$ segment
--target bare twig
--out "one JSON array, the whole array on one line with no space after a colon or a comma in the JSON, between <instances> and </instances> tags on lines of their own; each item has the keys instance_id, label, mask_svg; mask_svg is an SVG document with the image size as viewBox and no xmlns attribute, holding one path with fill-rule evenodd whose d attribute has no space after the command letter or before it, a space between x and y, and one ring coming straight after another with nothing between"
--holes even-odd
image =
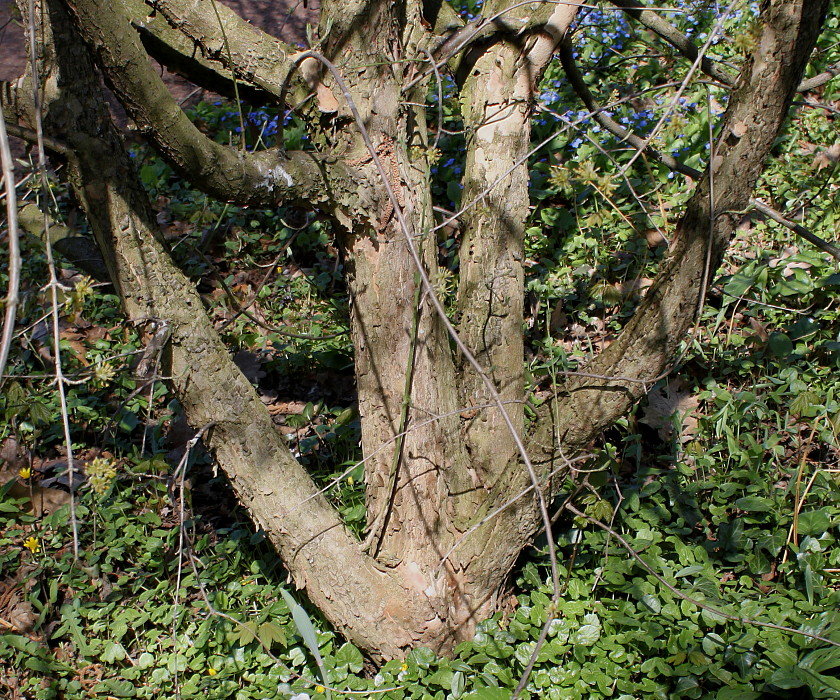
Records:
<instances>
[{"instance_id":1,"label":"bare twig","mask_svg":"<svg viewBox=\"0 0 840 700\"><path fill-rule=\"evenodd\" d=\"M2 174L6 196L7 225L9 245L9 276L8 289L5 301L5 309L3 330L0 342L0 387L3 383L6 365L10 351L15 324L17 307L19 300L20 275L22 263L19 245L19 237L17 217L17 203L13 161L4 119L0 118L0 161L2 165Z\"/></svg>"},{"instance_id":2,"label":"bare twig","mask_svg":"<svg viewBox=\"0 0 840 700\"><path fill-rule=\"evenodd\" d=\"M59 398L67 461L68 486L70 493L70 517L72 533L74 562L79 560L79 538L74 483L75 469L64 378L61 358L58 290L59 286L49 233L50 221L44 207L44 240L50 279L49 285L52 310L53 353L57 387ZM32 77L33 100L37 139L38 166L42 192L46 195L49 191L43 135L42 110L39 88L34 12L34 0L28 0L28 36Z\"/></svg>"}]
</instances>

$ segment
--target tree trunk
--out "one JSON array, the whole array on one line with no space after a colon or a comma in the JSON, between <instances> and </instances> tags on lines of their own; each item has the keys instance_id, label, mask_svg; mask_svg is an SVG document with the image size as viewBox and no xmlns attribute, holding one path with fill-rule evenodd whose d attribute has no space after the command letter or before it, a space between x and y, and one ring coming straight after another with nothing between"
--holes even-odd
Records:
<instances>
[{"instance_id":1,"label":"tree trunk","mask_svg":"<svg viewBox=\"0 0 840 700\"><path fill-rule=\"evenodd\" d=\"M213 144L196 130L167 97L121 7L104 0L76 0L68 4L77 26L72 28L60 0L46 0L41 35L57 52L42 61L49 129L70 146L73 182L130 319L139 324L166 324L171 331L167 360L171 386L195 429L208 427L205 439L242 501L277 548L296 583L342 633L376 658L395 657L420 644L445 653L496 608L510 568L539 525L533 494L484 523L485 516L531 483L498 408L470 410L491 399L482 377L452 352L446 331L419 282L408 236L414 241L429 279L438 277L424 109L425 86L402 92L423 67L416 59L432 43L418 3L323 1L320 34L323 51L340 70L345 84L311 64L305 69L323 114L314 127L320 151L245 153ZM272 206L287 200L321 206L345 228L341 240L352 304L352 328L366 473L369 537L360 544L289 452L253 388L232 363L189 280L175 267L158 232L128 157L105 111L93 66L75 30L82 35L119 98L170 161L198 186L238 202ZM761 17L766 28L755 55L745 65L727 111L711 169L686 208L676 246L639 311L615 343L589 369L614 380L572 378L530 443L541 460L576 452L645 392L645 384L664 369L694 318L702 279L716 269L733 228L732 212L743 209L779 129L814 42L826 1L772 2ZM541 73L577 10L561 4L547 8L539 33L500 32L465 59L462 85L467 143L464 201L471 201L509 170L502 181L462 217L461 277L456 324L504 401L516 429L523 430L523 231L529 208L527 160L531 97ZM3 107L7 114L27 115L28 93L6 85ZM185 31L200 32L201 6L170 0L158 3L167 13L196 13ZM393 202L384 192L376 160L383 166L407 227L403 230ZM365 126L377 160L355 126L356 115ZM358 116L339 98L346 93L356 102ZM522 10L523 27L534 20ZM716 196L710 204L710 176Z\"/></svg>"}]
</instances>

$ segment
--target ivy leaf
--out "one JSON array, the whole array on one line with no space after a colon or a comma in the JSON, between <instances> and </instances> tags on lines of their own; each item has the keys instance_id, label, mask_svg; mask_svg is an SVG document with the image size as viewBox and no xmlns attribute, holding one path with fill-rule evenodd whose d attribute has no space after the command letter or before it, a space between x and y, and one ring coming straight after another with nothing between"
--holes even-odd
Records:
<instances>
[{"instance_id":1,"label":"ivy leaf","mask_svg":"<svg viewBox=\"0 0 840 700\"><path fill-rule=\"evenodd\" d=\"M362 670L364 663L363 657L360 651L351 643L347 642L339 648L335 655L335 662L337 668L347 667L352 673L357 673Z\"/></svg>"},{"instance_id":2,"label":"ivy leaf","mask_svg":"<svg viewBox=\"0 0 840 700\"><path fill-rule=\"evenodd\" d=\"M819 536L829 529L831 522L824 509L808 511L799 514L797 525L797 531L799 535L806 536Z\"/></svg>"}]
</instances>

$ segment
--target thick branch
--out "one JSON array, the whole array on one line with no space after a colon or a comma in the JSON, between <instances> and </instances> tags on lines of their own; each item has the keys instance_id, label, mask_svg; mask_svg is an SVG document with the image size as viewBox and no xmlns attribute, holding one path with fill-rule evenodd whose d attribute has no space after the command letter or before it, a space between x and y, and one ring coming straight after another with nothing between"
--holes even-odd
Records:
<instances>
[{"instance_id":1,"label":"thick branch","mask_svg":"<svg viewBox=\"0 0 840 700\"><path fill-rule=\"evenodd\" d=\"M239 96L250 104L259 105L276 100L274 96L246 81L245 77L239 76L237 90L234 90L234 84L230 69L223 67L220 63L205 59L194 41L170 25L162 14L154 14L143 0L123 0L133 27L138 33L145 49L149 55L172 72L201 87L229 98L234 98L238 89Z\"/></svg>"},{"instance_id":2,"label":"thick branch","mask_svg":"<svg viewBox=\"0 0 840 700\"><path fill-rule=\"evenodd\" d=\"M287 92L295 103L302 100L309 91L299 72L296 78L289 78L294 71L294 64L290 59L298 50L252 25L220 2L189 2L185 0L147 0L147 4L160 12L176 31L189 38L190 42L209 62L219 64L235 74L236 78L277 97L283 92L284 81L292 80L292 90ZM153 21L146 26L162 40L164 36ZM131 0L132 6L138 3L142 4L142 0Z\"/></svg>"},{"instance_id":3,"label":"thick branch","mask_svg":"<svg viewBox=\"0 0 840 700\"><path fill-rule=\"evenodd\" d=\"M762 16L764 31L755 55L746 62L726 112L721 137L708 171L690 201L678 228L676 245L637 312L616 341L585 369L595 375L617 377L607 383L580 377L572 378L563 389L568 398L556 405L556 428L562 445L577 450L629 408L645 392L645 385L633 380L652 380L664 370L694 320L703 283L719 264L740 211L745 208L781 125L814 45L827 5L827 0L801 0L795 3L772 3ZM710 202L712 185L715 199ZM539 442L546 442L544 433Z\"/></svg>"},{"instance_id":4,"label":"thick branch","mask_svg":"<svg viewBox=\"0 0 840 700\"><path fill-rule=\"evenodd\" d=\"M520 402L524 397L522 326L524 305L523 260L524 229L529 210L527 152L529 148L530 116L534 91L558 43L567 32L577 12L577 3L550 5L551 14L543 20L542 31L525 41L513 42L498 41L475 58L462 87L463 119L468 134L463 196L465 202L476 203L461 216L462 230L458 300L459 332L505 401ZM478 480L490 491L502 480L508 493L525 486L526 475L509 468L511 462L520 460L518 443L509 433L501 411L495 409L479 412L465 424L464 437L472 458L471 480ZM489 393L482 375L465 362L462 368L461 390L464 402L488 403ZM522 403L511 403L507 412L518 431L523 423ZM529 19L530 15L510 13L507 18L510 23ZM485 9L491 13L503 3L494 3ZM519 12L526 13L531 7L521 7Z\"/></svg>"},{"instance_id":5,"label":"thick branch","mask_svg":"<svg viewBox=\"0 0 840 700\"><path fill-rule=\"evenodd\" d=\"M215 142L200 132L176 103L159 76L152 68L139 40L120 4L115 4L106 0L79 0L70 5L80 32L91 47L111 87L143 133L149 136L164 157L177 169L201 189L222 200L255 205L274 205L282 201L305 203L328 203L329 197L325 181L325 164L311 153L297 152L284 153L277 150L249 153L238 151Z\"/></svg>"}]
</instances>

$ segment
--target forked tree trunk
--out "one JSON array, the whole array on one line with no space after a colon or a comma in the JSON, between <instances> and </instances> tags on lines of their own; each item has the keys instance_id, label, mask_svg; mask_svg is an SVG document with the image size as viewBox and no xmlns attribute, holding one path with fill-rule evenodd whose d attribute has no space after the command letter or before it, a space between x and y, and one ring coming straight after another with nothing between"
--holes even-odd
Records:
<instances>
[{"instance_id":1,"label":"forked tree trunk","mask_svg":"<svg viewBox=\"0 0 840 700\"><path fill-rule=\"evenodd\" d=\"M238 153L211 143L184 119L149 67L139 41L118 6L104 0L75 0L70 6L78 28L117 95L166 156L199 187L235 200L271 207L283 201L309 202L328 211L345 228L341 239L350 293L370 532L364 544L356 540L290 453L257 395L229 358L188 279L172 263L126 154L104 108L90 59L59 0L46 0L41 35L57 52L45 55L47 126L77 154L70 159L73 181L127 311L134 323L165 323L171 330L166 367L172 389L195 428L208 427L205 439L245 505L275 545L296 582L341 632L376 658L394 657L419 644L446 652L495 609L515 558L540 526L533 493L484 523L484 517L531 483L499 408L472 408L493 402L484 380L453 348L418 276L406 234L414 241L429 279L437 279L437 245L432 229L429 147L423 107L425 87L402 91L426 67L418 56L435 47L418 2L397 3L323 0L321 30L322 49L343 75L345 86L310 62L304 70L326 116L312 121L321 153ZM467 139L464 202L470 201L508 171L504 179L462 218L461 275L455 322L501 397L516 429L523 431L523 230L528 211L527 164L530 106L537 80L573 17L574 7L540 4L540 23L522 5L505 19L529 32L504 32L476 48L463 63L462 91ZM731 212L743 209L779 129L818 32L825 1L772 2L762 16L764 32L733 93L713 160L716 198L710 206L708 174L689 203L676 246L634 320L592 368L593 374L649 380L664 368L693 320L708 248L715 270L734 226ZM528 443L546 470L558 454L575 454L642 394L642 383L577 378L569 382ZM154 4L197 41L216 41L203 9L185 1L162 0ZM344 100L344 88L353 99L406 222L406 232L381 184L378 168ZM228 68L270 93L283 83L265 67L236 62ZM5 115L25 120L31 111L25 89L5 86ZM231 44L255 31L225 14ZM277 72L289 71L294 49L277 45Z\"/></svg>"}]
</instances>

